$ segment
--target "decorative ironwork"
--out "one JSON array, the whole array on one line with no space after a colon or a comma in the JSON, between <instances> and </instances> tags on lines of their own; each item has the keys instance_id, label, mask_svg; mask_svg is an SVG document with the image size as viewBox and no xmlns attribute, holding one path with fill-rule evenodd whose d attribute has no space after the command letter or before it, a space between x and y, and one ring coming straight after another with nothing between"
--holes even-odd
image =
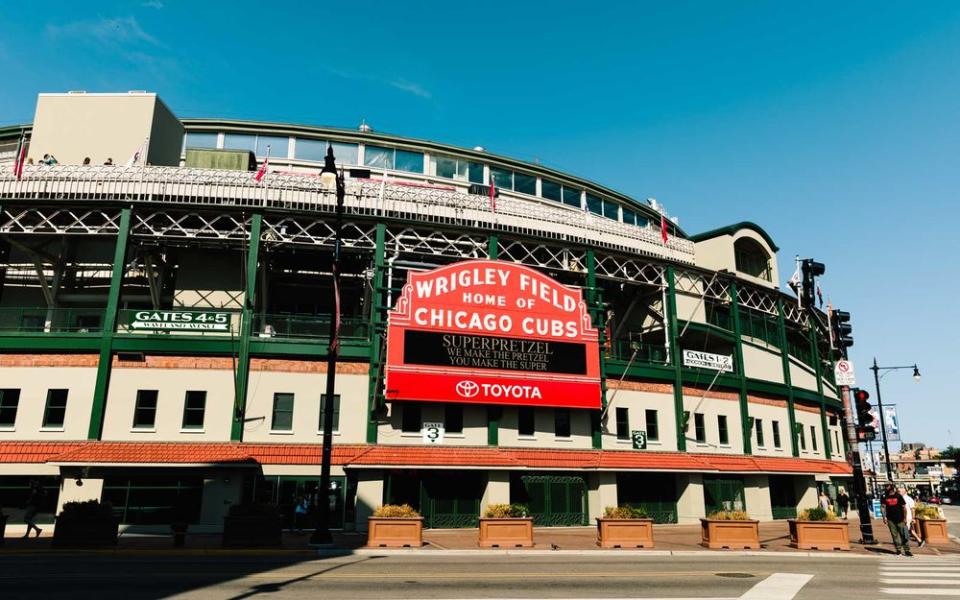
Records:
<instances>
[{"instance_id":1,"label":"decorative ironwork","mask_svg":"<svg viewBox=\"0 0 960 600\"><path fill-rule=\"evenodd\" d=\"M546 269L586 273L586 251L567 248L549 246L542 244L533 244L518 240L499 239L499 258Z\"/></svg>"},{"instance_id":2,"label":"decorative ironwork","mask_svg":"<svg viewBox=\"0 0 960 600\"><path fill-rule=\"evenodd\" d=\"M596 254L596 271L598 276L612 279L621 280L661 287L665 286L665 266L632 258L620 256Z\"/></svg>"},{"instance_id":3,"label":"decorative ironwork","mask_svg":"<svg viewBox=\"0 0 960 600\"><path fill-rule=\"evenodd\" d=\"M104 235L102 234L116 235L119 230L120 209L103 210L95 209L24 208L18 209L8 208L0 212L0 233L15 234Z\"/></svg>"},{"instance_id":4,"label":"decorative ironwork","mask_svg":"<svg viewBox=\"0 0 960 600\"><path fill-rule=\"evenodd\" d=\"M738 285L737 290L737 298L740 305L741 306L774 315L778 315L776 300L774 293L761 290L757 288L752 288L745 285Z\"/></svg>"}]
</instances>

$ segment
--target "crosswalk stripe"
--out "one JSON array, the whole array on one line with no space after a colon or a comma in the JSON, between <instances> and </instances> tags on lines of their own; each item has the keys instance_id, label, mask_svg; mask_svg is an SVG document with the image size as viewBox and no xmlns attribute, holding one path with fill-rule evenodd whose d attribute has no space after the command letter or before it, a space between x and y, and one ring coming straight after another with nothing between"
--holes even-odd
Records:
<instances>
[{"instance_id":1,"label":"crosswalk stripe","mask_svg":"<svg viewBox=\"0 0 960 600\"><path fill-rule=\"evenodd\" d=\"M955 586L960 584L960 579L940 580L933 580L925 577L923 578L881 578L879 583L890 585L953 585Z\"/></svg>"},{"instance_id":2,"label":"crosswalk stripe","mask_svg":"<svg viewBox=\"0 0 960 600\"><path fill-rule=\"evenodd\" d=\"M885 594L896 595L931 596L960 596L960 589L955 590L936 588L880 588L880 592Z\"/></svg>"},{"instance_id":3,"label":"crosswalk stripe","mask_svg":"<svg viewBox=\"0 0 960 600\"><path fill-rule=\"evenodd\" d=\"M908 572L898 572L894 573L888 572L881 572L879 576L888 578L907 577L917 577L943 579L956 579L960 582L960 573L950 573L928 572L906 571Z\"/></svg>"}]
</instances>

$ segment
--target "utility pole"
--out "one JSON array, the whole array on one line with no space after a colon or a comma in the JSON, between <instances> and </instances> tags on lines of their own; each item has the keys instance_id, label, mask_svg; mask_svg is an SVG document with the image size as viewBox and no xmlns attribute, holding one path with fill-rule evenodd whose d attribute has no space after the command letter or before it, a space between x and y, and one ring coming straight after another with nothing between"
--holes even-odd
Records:
<instances>
[{"instance_id":1,"label":"utility pole","mask_svg":"<svg viewBox=\"0 0 960 600\"><path fill-rule=\"evenodd\" d=\"M840 394L843 404L845 414L848 443L850 450L853 473L854 487L860 524L861 543L867 545L876 543L873 533L870 509L867 500L867 489L862 464L857 436L855 421L851 405L850 390L849 386L840 386Z\"/></svg>"},{"instance_id":2,"label":"utility pole","mask_svg":"<svg viewBox=\"0 0 960 600\"><path fill-rule=\"evenodd\" d=\"M875 357L871 369L874 373L877 398L877 409L881 427L881 432L887 478L887 483L892 483L894 478L890 457L886 428L886 421L883 408L880 390L880 370L887 371L909 369L913 369L913 377L916 382L920 382L921 376L917 364L905 366L879 367Z\"/></svg>"}]
</instances>

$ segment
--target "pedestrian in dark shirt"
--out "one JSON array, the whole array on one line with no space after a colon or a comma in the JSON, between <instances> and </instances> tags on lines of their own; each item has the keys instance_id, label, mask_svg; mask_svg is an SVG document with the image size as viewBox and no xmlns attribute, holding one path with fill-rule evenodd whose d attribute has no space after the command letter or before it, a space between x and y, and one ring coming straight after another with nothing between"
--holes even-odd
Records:
<instances>
[{"instance_id":1,"label":"pedestrian in dark shirt","mask_svg":"<svg viewBox=\"0 0 960 600\"><path fill-rule=\"evenodd\" d=\"M837 498L838 516L842 518L846 518L850 503L850 498L843 486L840 486Z\"/></svg>"},{"instance_id":2,"label":"pedestrian in dark shirt","mask_svg":"<svg viewBox=\"0 0 960 600\"><path fill-rule=\"evenodd\" d=\"M906 523L907 504L902 495L897 492L893 485L887 485L881 503L883 510L883 520L890 532L897 555L912 556L909 546L909 535Z\"/></svg>"},{"instance_id":3,"label":"pedestrian in dark shirt","mask_svg":"<svg viewBox=\"0 0 960 600\"><path fill-rule=\"evenodd\" d=\"M39 510L43 500L44 491L37 479L30 482L30 490L23 518L27 526L27 531L23 537L28 538L32 530L36 530L36 537L39 537L42 531L35 523L36 516Z\"/></svg>"}]
</instances>

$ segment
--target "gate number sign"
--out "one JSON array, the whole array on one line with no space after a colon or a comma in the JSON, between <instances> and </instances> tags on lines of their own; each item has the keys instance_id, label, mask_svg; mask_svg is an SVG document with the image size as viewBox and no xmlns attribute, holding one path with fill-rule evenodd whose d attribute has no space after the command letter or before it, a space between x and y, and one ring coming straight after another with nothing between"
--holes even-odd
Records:
<instances>
[{"instance_id":1,"label":"gate number sign","mask_svg":"<svg viewBox=\"0 0 960 600\"><path fill-rule=\"evenodd\" d=\"M633 449L646 449L647 445L647 435L645 431L639 430L632 430L631 435Z\"/></svg>"},{"instance_id":2,"label":"gate number sign","mask_svg":"<svg viewBox=\"0 0 960 600\"><path fill-rule=\"evenodd\" d=\"M422 430L422 440L425 445L437 445L443 443L444 431L444 424L439 422L424 422Z\"/></svg>"}]
</instances>

